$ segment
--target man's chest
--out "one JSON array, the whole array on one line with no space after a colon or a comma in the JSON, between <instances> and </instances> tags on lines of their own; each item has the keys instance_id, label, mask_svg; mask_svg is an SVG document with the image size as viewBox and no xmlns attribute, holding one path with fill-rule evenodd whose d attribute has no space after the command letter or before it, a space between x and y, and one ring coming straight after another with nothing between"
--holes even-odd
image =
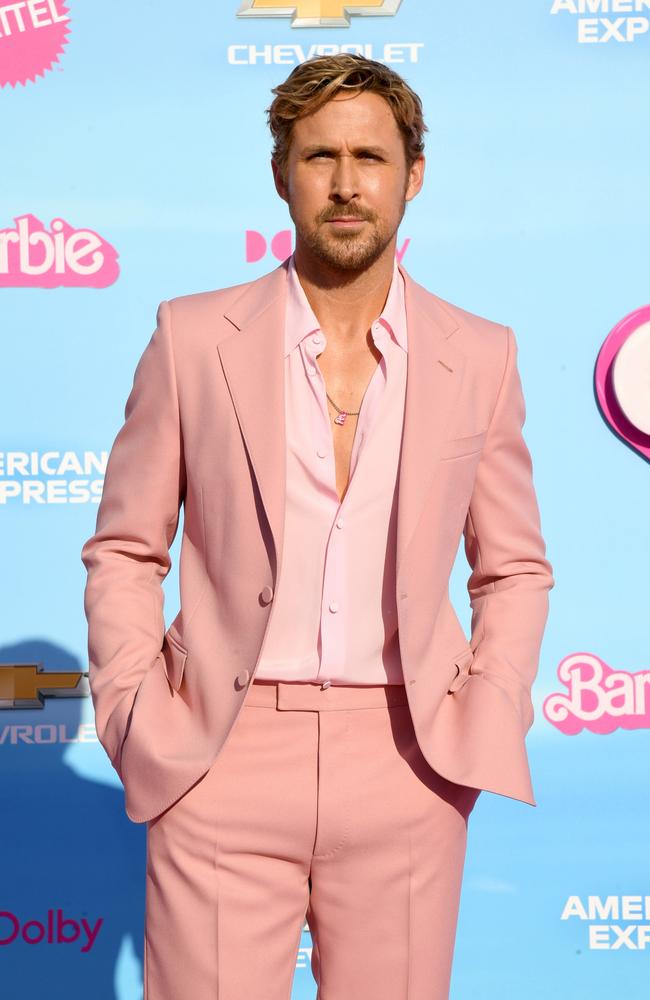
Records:
<instances>
[{"instance_id":1,"label":"man's chest","mask_svg":"<svg viewBox=\"0 0 650 1000\"><path fill-rule=\"evenodd\" d=\"M316 359L322 377L331 432L336 476L336 491L341 502L349 486L351 459L366 393L382 357L381 353L373 343L361 351L337 351L326 348Z\"/></svg>"}]
</instances>

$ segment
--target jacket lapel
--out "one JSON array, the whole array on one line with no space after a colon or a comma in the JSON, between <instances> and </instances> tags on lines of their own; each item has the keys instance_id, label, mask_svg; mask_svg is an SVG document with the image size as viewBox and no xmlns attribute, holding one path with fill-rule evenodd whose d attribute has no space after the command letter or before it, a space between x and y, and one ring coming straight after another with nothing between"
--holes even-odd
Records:
<instances>
[{"instance_id":1,"label":"jacket lapel","mask_svg":"<svg viewBox=\"0 0 650 1000\"><path fill-rule=\"evenodd\" d=\"M273 538L278 571L282 552L285 504L286 448L284 398L284 329L287 275L287 261L251 284L223 315L238 331L219 342L217 347L233 403Z\"/></svg>"},{"instance_id":2,"label":"jacket lapel","mask_svg":"<svg viewBox=\"0 0 650 1000\"><path fill-rule=\"evenodd\" d=\"M398 482L398 491L396 571L398 586L407 551L413 538L427 494L435 477L437 457L458 398L466 357L449 339L458 328L458 324L439 302L436 296L411 278L407 271L400 265L405 281L405 304L408 324L407 379L403 430Z\"/></svg>"},{"instance_id":3,"label":"jacket lapel","mask_svg":"<svg viewBox=\"0 0 650 1000\"><path fill-rule=\"evenodd\" d=\"M287 268L286 262L250 284L223 315L238 332L219 341L217 349L274 541L278 568L282 551L285 503L286 457L284 394L284 332ZM458 396L466 357L449 339L459 325L432 294L413 280L400 263L399 267L405 281L405 303L408 327L407 380L398 491L397 536L397 576L398 580L429 489L434 479L438 453Z\"/></svg>"}]
</instances>

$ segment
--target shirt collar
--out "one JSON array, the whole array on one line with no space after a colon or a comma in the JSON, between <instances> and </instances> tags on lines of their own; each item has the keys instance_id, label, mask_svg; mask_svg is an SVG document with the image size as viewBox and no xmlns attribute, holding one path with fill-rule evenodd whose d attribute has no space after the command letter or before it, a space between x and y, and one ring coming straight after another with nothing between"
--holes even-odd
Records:
<instances>
[{"instance_id":1,"label":"shirt collar","mask_svg":"<svg viewBox=\"0 0 650 1000\"><path fill-rule=\"evenodd\" d=\"M319 323L311 307L298 277L292 253L289 259L287 271L287 321L285 325L285 358L306 335L320 329ZM378 319L387 328L393 340L407 353L407 329L404 290L404 279L400 271L395 257L392 281L384 308Z\"/></svg>"}]
</instances>

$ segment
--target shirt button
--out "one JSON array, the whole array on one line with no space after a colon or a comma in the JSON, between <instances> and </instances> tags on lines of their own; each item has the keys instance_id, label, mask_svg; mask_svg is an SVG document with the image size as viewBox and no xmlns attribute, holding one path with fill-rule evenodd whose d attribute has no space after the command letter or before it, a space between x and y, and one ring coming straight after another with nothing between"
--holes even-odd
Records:
<instances>
[{"instance_id":1,"label":"shirt button","mask_svg":"<svg viewBox=\"0 0 650 1000\"><path fill-rule=\"evenodd\" d=\"M332 613L336 613L339 609L339 605L336 601L332 601L329 605L329 609Z\"/></svg>"},{"instance_id":2,"label":"shirt button","mask_svg":"<svg viewBox=\"0 0 650 1000\"><path fill-rule=\"evenodd\" d=\"M326 457L327 453L327 451L323 448L319 448L317 452L317 455L322 458Z\"/></svg>"},{"instance_id":3,"label":"shirt button","mask_svg":"<svg viewBox=\"0 0 650 1000\"><path fill-rule=\"evenodd\" d=\"M339 518L336 522L336 527L340 529L341 528L343 527L344 523L344 522L343 518Z\"/></svg>"},{"instance_id":4,"label":"shirt button","mask_svg":"<svg viewBox=\"0 0 650 1000\"><path fill-rule=\"evenodd\" d=\"M312 337L312 342L315 344L319 344L322 342L322 338L317 335Z\"/></svg>"},{"instance_id":5,"label":"shirt button","mask_svg":"<svg viewBox=\"0 0 650 1000\"><path fill-rule=\"evenodd\" d=\"M316 367L313 367L313 366L309 368L309 375L312 376L316 374Z\"/></svg>"},{"instance_id":6,"label":"shirt button","mask_svg":"<svg viewBox=\"0 0 650 1000\"><path fill-rule=\"evenodd\" d=\"M323 688L321 689L325 689L331 686L331 680L327 679L329 680L324 681L321 687Z\"/></svg>"}]
</instances>

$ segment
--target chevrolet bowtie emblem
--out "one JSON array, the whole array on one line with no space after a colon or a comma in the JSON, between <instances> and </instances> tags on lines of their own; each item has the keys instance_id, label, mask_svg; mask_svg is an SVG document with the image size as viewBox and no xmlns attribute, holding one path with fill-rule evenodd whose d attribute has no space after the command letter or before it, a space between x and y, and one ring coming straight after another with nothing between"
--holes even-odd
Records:
<instances>
[{"instance_id":1,"label":"chevrolet bowtie emblem","mask_svg":"<svg viewBox=\"0 0 650 1000\"><path fill-rule=\"evenodd\" d=\"M20 664L0 664L0 709L42 709L45 703L43 697L88 697L90 693L88 672L72 671L43 671L38 664L24 663Z\"/></svg>"},{"instance_id":2,"label":"chevrolet bowtie emblem","mask_svg":"<svg viewBox=\"0 0 650 1000\"><path fill-rule=\"evenodd\" d=\"M350 27L350 15L375 16L396 14L402 0L366 0L360 3L347 3L343 0L298 0L294 3L281 2L281 0L243 0L236 16L241 17L291 17L291 27Z\"/></svg>"}]
</instances>

